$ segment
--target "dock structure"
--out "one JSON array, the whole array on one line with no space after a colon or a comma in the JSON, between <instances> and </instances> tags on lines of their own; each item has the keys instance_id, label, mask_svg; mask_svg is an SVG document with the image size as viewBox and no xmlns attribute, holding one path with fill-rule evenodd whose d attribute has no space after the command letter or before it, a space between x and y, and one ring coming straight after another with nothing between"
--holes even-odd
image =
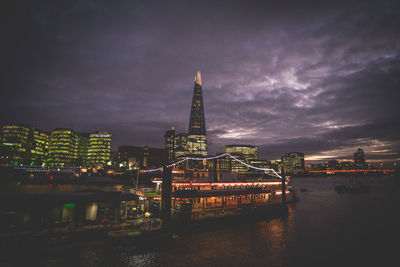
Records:
<instances>
[{"instance_id":1,"label":"dock structure","mask_svg":"<svg viewBox=\"0 0 400 267\"><path fill-rule=\"evenodd\" d=\"M171 204L172 182L172 172L171 167L164 166L162 174L163 178L162 188L161 211L162 226L164 227L168 227L170 223L171 217Z\"/></svg>"},{"instance_id":2,"label":"dock structure","mask_svg":"<svg viewBox=\"0 0 400 267\"><path fill-rule=\"evenodd\" d=\"M286 203L286 178L285 171L282 167L281 174L281 180L282 190L281 188L282 194L282 203Z\"/></svg>"}]
</instances>

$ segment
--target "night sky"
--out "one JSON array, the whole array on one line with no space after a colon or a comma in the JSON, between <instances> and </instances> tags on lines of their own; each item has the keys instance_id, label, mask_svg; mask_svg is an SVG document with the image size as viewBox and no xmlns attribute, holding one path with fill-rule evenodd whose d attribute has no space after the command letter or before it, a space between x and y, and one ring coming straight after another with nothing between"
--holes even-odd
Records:
<instances>
[{"instance_id":1,"label":"night sky","mask_svg":"<svg viewBox=\"0 0 400 267\"><path fill-rule=\"evenodd\" d=\"M16 1L1 3L1 30L0 59L1 77L0 122L26 123L47 130L59 127L85 132L105 129L113 134L113 150L122 145L164 147L164 131L175 125L178 132L187 132L195 75L197 69L202 72L203 93L208 139L211 153L220 152L223 145L233 143L258 145L262 158L273 160L290 151L304 152L308 161L334 158L349 159L358 147L364 148L368 160L400 160L400 1L313 1L232 1Z\"/></svg>"}]
</instances>

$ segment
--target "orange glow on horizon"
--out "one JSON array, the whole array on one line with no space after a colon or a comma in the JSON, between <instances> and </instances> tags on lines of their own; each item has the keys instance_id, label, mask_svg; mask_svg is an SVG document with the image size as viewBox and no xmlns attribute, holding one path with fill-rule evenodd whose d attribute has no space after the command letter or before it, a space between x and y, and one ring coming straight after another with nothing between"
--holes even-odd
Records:
<instances>
[{"instance_id":1,"label":"orange glow on horizon","mask_svg":"<svg viewBox=\"0 0 400 267\"><path fill-rule=\"evenodd\" d=\"M203 182L205 183L174 183L173 181L172 185L179 186L199 186L203 185L212 186L231 186L250 185L279 185L282 183L279 181L275 182L236 182L216 183L209 183ZM153 183L157 183L158 184L162 183L162 181L153 181Z\"/></svg>"},{"instance_id":2,"label":"orange glow on horizon","mask_svg":"<svg viewBox=\"0 0 400 267\"><path fill-rule=\"evenodd\" d=\"M370 170L366 169L368 170L320 170L308 171L311 173L323 173L327 172L328 173L336 173L334 172L342 173L359 172L394 172L394 170L393 169L377 170Z\"/></svg>"}]
</instances>

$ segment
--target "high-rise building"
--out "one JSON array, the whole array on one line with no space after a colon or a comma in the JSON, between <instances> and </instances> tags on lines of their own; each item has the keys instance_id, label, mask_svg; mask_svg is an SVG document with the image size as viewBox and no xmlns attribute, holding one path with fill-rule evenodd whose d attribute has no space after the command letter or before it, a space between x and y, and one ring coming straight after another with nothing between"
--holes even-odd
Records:
<instances>
[{"instance_id":1,"label":"high-rise building","mask_svg":"<svg viewBox=\"0 0 400 267\"><path fill-rule=\"evenodd\" d=\"M200 71L198 71L195 76L194 87L191 109L189 124L188 133L182 133L176 134L174 126L164 134L165 142L165 147L168 152L168 158L169 162L181 159L187 156L207 156L208 153L207 148L207 141L204 110L202 91L202 84Z\"/></svg>"},{"instance_id":2,"label":"high-rise building","mask_svg":"<svg viewBox=\"0 0 400 267\"><path fill-rule=\"evenodd\" d=\"M104 165L108 162L110 161L111 145L111 134L107 132L97 131L99 132L90 133L89 135L88 156L87 155L88 160L88 164L89 166L100 165Z\"/></svg>"},{"instance_id":3,"label":"high-rise building","mask_svg":"<svg viewBox=\"0 0 400 267\"><path fill-rule=\"evenodd\" d=\"M359 149L354 153L354 160L355 164L360 165L362 165L366 163L365 159L365 155L363 150L361 148L357 148Z\"/></svg>"},{"instance_id":4,"label":"high-rise building","mask_svg":"<svg viewBox=\"0 0 400 267\"><path fill-rule=\"evenodd\" d=\"M182 159L188 155L190 154L188 147L188 135L185 133L180 133L175 135L175 146L174 151L175 159L178 160Z\"/></svg>"},{"instance_id":5,"label":"high-rise building","mask_svg":"<svg viewBox=\"0 0 400 267\"><path fill-rule=\"evenodd\" d=\"M228 153L245 162L249 164L250 160L254 160L258 159L258 148L255 146L251 145L231 144L233 145L229 145L225 146L225 152ZM249 169L249 168L242 164L236 161L232 161L230 164L232 172L236 172L242 174L248 174L250 170Z\"/></svg>"},{"instance_id":6,"label":"high-rise building","mask_svg":"<svg viewBox=\"0 0 400 267\"><path fill-rule=\"evenodd\" d=\"M304 155L303 153L297 152L290 152L285 154L285 155L281 157L281 162L283 169L284 167L285 172L290 173L296 174L297 173L305 171Z\"/></svg>"},{"instance_id":7,"label":"high-rise building","mask_svg":"<svg viewBox=\"0 0 400 267\"><path fill-rule=\"evenodd\" d=\"M201 74L199 70L195 77L195 82L191 110L189 125L187 141L188 150L189 154L194 155L203 156L207 156L207 142L205 120L202 91L202 87Z\"/></svg>"},{"instance_id":8,"label":"high-rise building","mask_svg":"<svg viewBox=\"0 0 400 267\"><path fill-rule=\"evenodd\" d=\"M30 135L29 158L30 158L29 163L30 166L45 166L46 159L48 155L49 137L48 133L39 129L31 127Z\"/></svg>"},{"instance_id":9,"label":"high-rise building","mask_svg":"<svg viewBox=\"0 0 400 267\"><path fill-rule=\"evenodd\" d=\"M0 164L29 166L42 167L86 167L94 165L102 165L109 161L111 149L111 134L106 132L82 133L75 132L71 129L66 129L58 128L48 133L35 127L19 124L2 124L0 127Z\"/></svg>"},{"instance_id":10,"label":"high-rise building","mask_svg":"<svg viewBox=\"0 0 400 267\"><path fill-rule=\"evenodd\" d=\"M4 124L0 126L0 163L14 165L37 166L42 166L47 156L49 138L47 133L34 127L20 124Z\"/></svg>"},{"instance_id":11,"label":"high-rise building","mask_svg":"<svg viewBox=\"0 0 400 267\"><path fill-rule=\"evenodd\" d=\"M78 152L79 138L77 134L71 129L65 129L57 128L51 132L49 144L49 151L47 161L47 165L50 167L73 167L77 166L78 156Z\"/></svg>"},{"instance_id":12,"label":"high-rise building","mask_svg":"<svg viewBox=\"0 0 400 267\"><path fill-rule=\"evenodd\" d=\"M0 159L3 164L9 164L14 165L27 164L29 160L29 152L28 152L30 145L30 133L31 129L29 126L13 124L5 124L1 126L0 140L1 144L0 151Z\"/></svg>"}]
</instances>

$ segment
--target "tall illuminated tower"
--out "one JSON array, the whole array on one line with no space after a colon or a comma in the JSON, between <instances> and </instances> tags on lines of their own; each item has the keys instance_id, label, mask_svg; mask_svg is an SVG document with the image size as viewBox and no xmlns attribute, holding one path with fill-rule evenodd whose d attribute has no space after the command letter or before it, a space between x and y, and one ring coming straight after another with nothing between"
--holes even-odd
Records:
<instances>
[{"instance_id":1,"label":"tall illuminated tower","mask_svg":"<svg viewBox=\"0 0 400 267\"><path fill-rule=\"evenodd\" d=\"M189 125L188 134L188 150L189 154L203 156L207 156L207 142L205 120L202 91L202 87L201 74L199 70L195 77L195 81L191 110Z\"/></svg>"}]
</instances>

